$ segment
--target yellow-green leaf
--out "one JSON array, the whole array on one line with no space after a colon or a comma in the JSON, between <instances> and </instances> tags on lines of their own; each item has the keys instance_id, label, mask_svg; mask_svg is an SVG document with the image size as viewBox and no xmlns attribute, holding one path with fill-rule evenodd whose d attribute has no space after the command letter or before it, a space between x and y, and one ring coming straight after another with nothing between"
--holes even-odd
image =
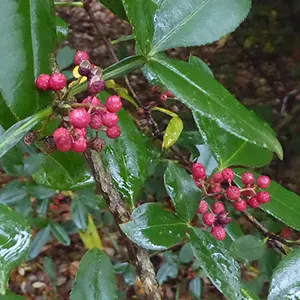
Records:
<instances>
[{"instance_id":1,"label":"yellow-green leaf","mask_svg":"<svg viewBox=\"0 0 300 300\"><path fill-rule=\"evenodd\" d=\"M183 124L182 120L178 117L173 117L170 121L167 127L164 135L163 144L163 148L167 149L174 145L175 143L178 139L183 129Z\"/></svg>"}]
</instances>

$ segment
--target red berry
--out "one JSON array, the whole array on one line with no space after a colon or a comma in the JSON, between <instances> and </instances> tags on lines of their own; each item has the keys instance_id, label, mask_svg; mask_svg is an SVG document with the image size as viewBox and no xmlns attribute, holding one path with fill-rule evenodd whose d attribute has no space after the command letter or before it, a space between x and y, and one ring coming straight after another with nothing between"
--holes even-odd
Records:
<instances>
[{"instance_id":1,"label":"red berry","mask_svg":"<svg viewBox=\"0 0 300 300\"><path fill-rule=\"evenodd\" d=\"M64 137L70 136L70 135L69 131L66 128L60 127L58 128L54 131L52 135L53 135L53 136L55 143L57 139Z\"/></svg>"},{"instance_id":2,"label":"red berry","mask_svg":"<svg viewBox=\"0 0 300 300\"><path fill-rule=\"evenodd\" d=\"M201 200L197 211L198 214L202 214L207 212L208 210L208 205L206 201L205 200Z\"/></svg>"},{"instance_id":3,"label":"red berry","mask_svg":"<svg viewBox=\"0 0 300 300\"><path fill-rule=\"evenodd\" d=\"M259 178L257 180L257 185L261 188L265 189L269 186L271 182L269 177L267 176L259 176Z\"/></svg>"},{"instance_id":4,"label":"red berry","mask_svg":"<svg viewBox=\"0 0 300 300\"><path fill-rule=\"evenodd\" d=\"M76 65L80 65L80 63L84 60L90 60L90 59L89 55L85 52L81 51L77 51L74 57L74 62Z\"/></svg>"},{"instance_id":5,"label":"red berry","mask_svg":"<svg viewBox=\"0 0 300 300\"><path fill-rule=\"evenodd\" d=\"M80 137L83 138L85 137L87 132L86 133L86 128L78 129L80 128L75 128L74 130L73 137L74 135L75 139L79 139Z\"/></svg>"},{"instance_id":6,"label":"red berry","mask_svg":"<svg viewBox=\"0 0 300 300\"><path fill-rule=\"evenodd\" d=\"M257 209L260 205L260 202L258 200L256 195L252 197L247 201L249 206L255 209L256 207Z\"/></svg>"},{"instance_id":7,"label":"red berry","mask_svg":"<svg viewBox=\"0 0 300 300\"><path fill-rule=\"evenodd\" d=\"M212 226L216 220L215 216L214 215L214 214L207 212L203 215L202 219L204 224L208 226Z\"/></svg>"},{"instance_id":8,"label":"red berry","mask_svg":"<svg viewBox=\"0 0 300 300\"><path fill-rule=\"evenodd\" d=\"M269 202L270 200L270 194L267 192L263 191L258 193L257 194L257 198L259 202L263 204Z\"/></svg>"},{"instance_id":9,"label":"red berry","mask_svg":"<svg viewBox=\"0 0 300 300\"><path fill-rule=\"evenodd\" d=\"M215 184L209 189L209 193L212 194L218 194L211 197L216 200L217 199L218 199L222 198L223 194L222 196L222 191L223 191L221 186L219 185L221 184Z\"/></svg>"},{"instance_id":10,"label":"red berry","mask_svg":"<svg viewBox=\"0 0 300 300\"><path fill-rule=\"evenodd\" d=\"M173 98L174 96L174 94L169 90L168 89L165 93L165 95L169 98Z\"/></svg>"},{"instance_id":11,"label":"red berry","mask_svg":"<svg viewBox=\"0 0 300 300\"><path fill-rule=\"evenodd\" d=\"M231 218L229 217L228 216L228 212L224 211L223 211L219 213L216 218L217 220L218 225L220 226L224 226L231 222ZM217 225L216 222L215 225Z\"/></svg>"},{"instance_id":12,"label":"red berry","mask_svg":"<svg viewBox=\"0 0 300 300\"><path fill-rule=\"evenodd\" d=\"M73 141L72 145L72 149L75 153L76 152L80 153L85 151L87 147L87 142L85 138L80 138L78 139L74 141Z\"/></svg>"},{"instance_id":13,"label":"red berry","mask_svg":"<svg viewBox=\"0 0 300 300\"><path fill-rule=\"evenodd\" d=\"M220 226L216 226L212 228L211 233L217 240L224 240L226 237L226 233L225 229Z\"/></svg>"},{"instance_id":14,"label":"red berry","mask_svg":"<svg viewBox=\"0 0 300 300\"><path fill-rule=\"evenodd\" d=\"M90 104L92 106L100 106L101 104L100 100L98 98L90 96L89 96L83 100L82 103L85 104ZM89 109L87 106L86 110L88 111ZM96 111L96 109L91 110L94 111Z\"/></svg>"},{"instance_id":15,"label":"red berry","mask_svg":"<svg viewBox=\"0 0 300 300\"><path fill-rule=\"evenodd\" d=\"M242 178L241 178L243 183L245 184L243 185L253 185L255 180L254 175L252 173L246 172L242 174Z\"/></svg>"},{"instance_id":16,"label":"red berry","mask_svg":"<svg viewBox=\"0 0 300 300\"><path fill-rule=\"evenodd\" d=\"M216 183L220 183L223 182L223 176L221 172L217 172L213 175L212 179L213 177L213 181Z\"/></svg>"},{"instance_id":17,"label":"red berry","mask_svg":"<svg viewBox=\"0 0 300 300\"><path fill-rule=\"evenodd\" d=\"M120 97L116 95L111 95L113 96L108 97L105 104L108 111L112 113L115 113L121 110L122 106L122 102Z\"/></svg>"},{"instance_id":18,"label":"red berry","mask_svg":"<svg viewBox=\"0 0 300 300\"><path fill-rule=\"evenodd\" d=\"M198 163L194 163L192 167L192 174L195 180L200 180L198 179L205 180L206 176L206 170L204 166L202 165L204 164Z\"/></svg>"},{"instance_id":19,"label":"red berry","mask_svg":"<svg viewBox=\"0 0 300 300\"><path fill-rule=\"evenodd\" d=\"M45 74L41 74L41 76L40 74L36 80L36 85L38 89L44 90L48 90L50 87L49 81L51 77L49 76L51 75Z\"/></svg>"},{"instance_id":20,"label":"red berry","mask_svg":"<svg viewBox=\"0 0 300 300\"><path fill-rule=\"evenodd\" d=\"M79 128L79 129L87 127L90 121L90 114L83 108L77 108L73 110L72 110L69 116L70 122L75 128Z\"/></svg>"},{"instance_id":21,"label":"red berry","mask_svg":"<svg viewBox=\"0 0 300 300\"><path fill-rule=\"evenodd\" d=\"M102 117L101 114L96 113L92 115L91 114L91 119L89 125L92 129L99 130L103 125Z\"/></svg>"},{"instance_id":22,"label":"red berry","mask_svg":"<svg viewBox=\"0 0 300 300\"><path fill-rule=\"evenodd\" d=\"M94 95L100 92L105 89L106 85L106 82L103 80L102 80L100 76L93 76L89 82L88 85L88 90L90 94Z\"/></svg>"},{"instance_id":23,"label":"red berry","mask_svg":"<svg viewBox=\"0 0 300 300\"><path fill-rule=\"evenodd\" d=\"M246 190L242 192L242 195L245 197L250 197L254 195L255 195L255 194L254 190L249 190L251 189L247 190ZM248 186L247 188L254 188L254 185L250 185L252 186Z\"/></svg>"},{"instance_id":24,"label":"red berry","mask_svg":"<svg viewBox=\"0 0 300 300\"><path fill-rule=\"evenodd\" d=\"M60 73L53 73L49 81L50 90L51 89L55 91L58 91L62 89L66 86L67 80L64 74Z\"/></svg>"},{"instance_id":25,"label":"red berry","mask_svg":"<svg viewBox=\"0 0 300 300\"><path fill-rule=\"evenodd\" d=\"M291 229L286 227L287 228L283 228L281 232L281 236L286 239L290 239L292 235L292 231Z\"/></svg>"},{"instance_id":26,"label":"red berry","mask_svg":"<svg viewBox=\"0 0 300 300\"><path fill-rule=\"evenodd\" d=\"M121 130L119 126L116 126L108 128L107 127L106 134L109 138L115 139L118 138L121 134Z\"/></svg>"},{"instance_id":27,"label":"red berry","mask_svg":"<svg viewBox=\"0 0 300 300\"><path fill-rule=\"evenodd\" d=\"M169 97L165 94L161 94L160 99L162 102L165 102L168 98Z\"/></svg>"},{"instance_id":28,"label":"red berry","mask_svg":"<svg viewBox=\"0 0 300 300\"><path fill-rule=\"evenodd\" d=\"M56 129L53 134L53 137L58 150L59 150L62 152L66 152L70 150L72 146L72 140L69 131L65 128L59 127L61 128Z\"/></svg>"},{"instance_id":29,"label":"red berry","mask_svg":"<svg viewBox=\"0 0 300 300\"><path fill-rule=\"evenodd\" d=\"M234 206L236 210L241 212L246 210L247 209L247 205L246 201L242 200L238 201L236 201L234 202Z\"/></svg>"},{"instance_id":30,"label":"red berry","mask_svg":"<svg viewBox=\"0 0 300 300\"><path fill-rule=\"evenodd\" d=\"M80 63L79 67L78 72L81 76L88 76L91 72L92 67L90 62L88 60L84 60Z\"/></svg>"},{"instance_id":31,"label":"red berry","mask_svg":"<svg viewBox=\"0 0 300 300\"><path fill-rule=\"evenodd\" d=\"M218 201L216 202L214 202L211 207L212 211L216 214L218 214L225 210L224 204L222 202Z\"/></svg>"},{"instance_id":32,"label":"red berry","mask_svg":"<svg viewBox=\"0 0 300 300\"><path fill-rule=\"evenodd\" d=\"M226 195L228 199L232 200L236 200L239 199L240 195L240 191L238 187L234 186L229 186L226 191Z\"/></svg>"},{"instance_id":33,"label":"red berry","mask_svg":"<svg viewBox=\"0 0 300 300\"><path fill-rule=\"evenodd\" d=\"M222 172L223 179L226 181L232 181L234 178L234 173L232 169L228 168L226 170L225 168Z\"/></svg>"},{"instance_id":34,"label":"red berry","mask_svg":"<svg viewBox=\"0 0 300 300\"><path fill-rule=\"evenodd\" d=\"M118 122L119 119L117 114L116 113L112 113L108 112L104 114L102 118L103 124L104 125L109 128L112 127L116 126Z\"/></svg>"}]
</instances>

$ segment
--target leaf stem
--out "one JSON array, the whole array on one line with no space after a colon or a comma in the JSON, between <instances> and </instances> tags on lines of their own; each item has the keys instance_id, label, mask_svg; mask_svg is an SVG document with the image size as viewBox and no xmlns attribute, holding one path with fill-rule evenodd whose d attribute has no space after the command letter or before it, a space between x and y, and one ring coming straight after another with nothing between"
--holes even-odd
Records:
<instances>
[{"instance_id":1,"label":"leaf stem","mask_svg":"<svg viewBox=\"0 0 300 300\"><path fill-rule=\"evenodd\" d=\"M83 3L79 1L80 2L67 2L63 1L65 2L54 2L54 5L57 6L63 6L78 7L82 8L84 7Z\"/></svg>"}]
</instances>

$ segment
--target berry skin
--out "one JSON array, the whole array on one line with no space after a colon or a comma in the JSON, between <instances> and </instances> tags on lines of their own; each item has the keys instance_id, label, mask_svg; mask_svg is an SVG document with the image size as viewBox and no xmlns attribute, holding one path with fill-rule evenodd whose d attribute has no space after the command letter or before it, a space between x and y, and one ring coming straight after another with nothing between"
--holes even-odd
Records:
<instances>
[{"instance_id":1,"label":"berry skin","mask_svg":"<svg viewBox=\"0 0 300 300\"><path fill-rule=\"evenodd\" d=\"M217 220L218 225L223 226L224 226L231 222L231 218L229 217L228 216L228 212L224 211L223 211L219 213L216 218Z\"/></svg>"},{"instance_id":2,"label":"berry skin","mask_svg":"<svg viewBox=\"0 0 300 300\"><path fill-rule=\"evenodd\" d=\"M254 175L252 173L246 172L242 174L242 178L241 178L243 183L245 183L243 184L247 186L249 185L253 185L255 180Z\"/></svg>"},{"instance_id":3,"label":"berry skin","mask_svg":"<svg viewBox=\"0 0 300 300\"><path fill-rule=\"evenodd\" d=\"M217 183L222 183L223 181L223 176L221 172L216 172L213 176L213 178L212 176L214 182Z\"/></svg>"},{"instance_id":4,"label":"berry skin","mask_svg":"<svg viewBox=\"0 0 300 300\"><path fill-rule=\"evenodd\" d=\"M70 150L72 146L72 141L71 136L69 132L66 128L61 128L63 127L56 129L53 134L53 137L58 150L62 152L66 152Z\"/></svg>"},{"instance_id":5,"label":"berry skin","mask_svg":"<svg viewBox=\"0 0 300 300\"><path fill-rule=\"evenodd\" d=\"M248 200L248 204L251 208L255 208L254 209L259 207L260 205L260 204L259 200L258 200L256 195L252 197Z\"/></svg>"},{"instance_id":6,"label":"berry skin","mask_svg":"<svg viewBox=\"0 0 300 300\"><path fill-rule=\"evenodd\" d=\"M220 226L216 226L212 228L211 233L217 240L224 240L226 237L226 233L225 229Z\"/></svg>"},{"instance_id":7,"label":"berry skin","mask_svg":"<svg viewBox=\"0 0 300 300\"><path fill-rule=\"evenodd\" d=\"M88 85L88 90L90 94L95 95L101 91L105 89L106 85L106 82L102 80L100 76L93 76L89 82Z\"/></svg>"},{"instance_id":8,"label":"berry skin","mask_svg":"<svg viewBox=\"0 0 300 300\"><path fill-rule=\"evenodd\" d=\"M70 122L75 128L77 128L81 129L87 127L90 121L90 114L83 108L77 108L73 110L72 110L69 116Z\"/></svg>"},{"instance_id":9,"label":"berry skin","mask_svg":"<svg viewBox=\"0 0 300 300\"><path fill-rule=\"evenodd\" d=\"M291 229L286 227L287 228L283 228L281 232L281 236L286 239L290 239L292 235L292 231Z\"/></svg>"},{"instance_id":10,"label":"berry skin","mask_svg":"<svg viewBox=\"0 0 300 300\"><path fill-rule=\"evenodd\" d=\"M55 91L58 91L62 89L66 86L67 80L64 74L60 73L53 73L49 81L50 90L51 89Z\"/></svg>"},{"instance_id":11,"label":"berry skin","mask_svg":"<svg viewBox=\"0 0 300 300\"><path fill-rule=\"evenodd\" d=\"M255 194L254 190L246 190L242 192L242 195L245 197L250 197L255 195ZM248 186L248 188L254 188L254 185L250 185L252 186Z\"/></svg>"},{"instance_id":12,"label":"berry skin","mask_svg":"<svg viewBox=\"0 0 300 300\"><path fill-rule=\"evenodd\" d=\"M218 184L213 185L209 190L209 193L214 194L219 194L217 195L212 196L212 198L216 200L222 198L223 194L222 196L222 189L220 185Z\"/></svg>"},{"instance_id":13,"label":"berry skin","mask_svg":"<svg viewBox=\"0 0 300 300\"><path fill-rule=\"evenodd\" d=\"M116 113L121 110L122 106L122 102L120 97L116 95L111 95L113 96L108 97L105 104L108 111L112 113Z\"/></svg>"},{"instance_id":14,"label":"berry skin","mask_svg":"<svg viewBox=\"0 0 300 300\"><path fill-rule=\"evenodd\" d=\"M228 168L227 168L223 170L222 173L222 174L224 181L232 181L234 178L234 173L232 169Z\"/></svg>"},{"instance_id":15,"label":"berry skin","mask_svg":"<svg viewBox=\"0 0 300 300\"><path fill-rule=\"evenodd\" d=\"M240 191L238 187L234 186L229 186L226 191L226 195L228 199L233 200L238 200L240 196Z\"/></svg>"},{"instance_id":16,"label":"berry skin","mask_svg":"<svg viewBox=\"0 0 300 300\"><path fill-rule=\"evenodd\" d=\"M87 131L86 133L86 128L78 129L80 128L75 128L74 131L73 136L76 138L74 139L85 138Z\"/></svg>"},{"instance_id":17,"label":"berry skin","mask_svg":"<svg viewBox=\"0 0 300 300\"><path fill-rule=\"evenodd\" d=\"M104 125L109 128L112 127L116 126L118 122L119 119L117 114L116 113L112 113L109 112L105 113L102 117L103 125Z\"/></svg>"},{"instance_id":18,"label":"berry skin","mask_svg":"<svg viewBox=\"0 0 300 300\"><path fill-rule=\"evenodd\" d=\"M258 193L257 194L257 198L259 202L263 204L269 202L270 200L270 194L267 192L263 191Z\"/></svg>"},{"instance_id":19,"label":"berry skin","mask_svg":"<svg viewBox=\"0 0 300 300\"><path fill-rule=\"evenodd\" d=\"M174 96L174 94L169 90L168 89L165 93L165 95L169 98L173 98Z\"/></svg>"},{"instance_id":20,"label":"berry skin","mask_svg":"<svg viewBox=\"0 0 300 300\"><path fill-rule=\"evenodd\" d=\"M194 165L193 163L192 170L192 174L195 180L200 180L198 179L205 180L206 176L206 170L204 166L202 165L204 164L199 163L195 163Z\"/></svg>"},{"instance_id":21,"label":"berry skin","mask_svg":"<svg viewBox=\"0 0 300 300\"><path fill-rule=\"evenodd\" d=\"M106 133L106 134L109 138L114 139L118 138L121 134L121 130L119 126L115 126L113 127L107 128Z\"/></svg>"},{"instance_id":22,"label":"berry skin","mask_svg":"<svg viewBox=\"0 0 300 300\"><path fill-rule=\"evenodd\" d=\"M271 182L269 177L267 176L259 176L259 178L257 180L257 185L261 188L265 189L269 186Z\"/></svg>"},{"instance_id":23,"label":"berry skin","mask_svg":"<svg viewBox=\"0 0 300 300\"><path fill-rule=\"evenodd\" d=\"M204 224L208 226L212 226L216 220L215 216L214 215L214 214L207 212L203 215L202 219Z\"/></svg>"},{"instance_id":24,"label":"berry skin","mask_svg":"<svg viewBox=\"0 0 300 300\"><path fill-rule=\"evenodd\" d=\"M247 209L247 205L246 201L242 200L234 202L234 206L236 210L241 212L246 210Z\"/></svg>"},{"instance_id":25,"label":"berry skin","mask_svg":"<svg viewBox=\"0 0 300 300\"><path fill-rule=\"evenodd\" d=\"M198 214L203 214L207 212L208 210L208 205L206 201L205 200L201 200L197 211Z\"/></svg>"},{"instance_id":26,"label":"berry skin","mask_svg":"<svg viewBox=\"0 0 300 300\"><path fill-rule=\"evenodd\" d=\"M83 104L90 104L92 106L101 106L101 103L99 99L95 97L88 96L88 97L83 100L82 103ZM87 106L86 110L88 111L89 109ZM92 111L96 111L96 109L92 109Z\"/></svg>"},{"instance_id":27,"label":"berry skin","mask_svg":"<svg viewBox=\"0 0 300 300\"><path fill-rule=\"evenodd\" d=\"M49 89L50 87L49 81L51 77L51 76L47 74L41 74L41 76L40 74L36 80L36 85L38 89L44 90L44 91Z\"/></svg>"},{"instance_id":28,"label":"berry skin","mask_svg":"<svg viewBox=\"0 0 300 300\"><path fill-rule=\"evenodd\" d=\"M99 130L103 125L102 117L101 114L100 114L94 113L96 114L91 115L91 119L89 125L92 129Z\"/></svg>"},{"instance_id":29,"label":"berry skin","mask_svg":"<svg viewBox=\"0 0 300 300\"><path fill-rule=\"evenodd\" d=\"M78 73L82 76L88 76L90 73L92 68L91 63L87 60L83 60L80 64L78 69Z\"/></svg>"},{"instance_id":30,"label":"berry skin","mask_svg":"<svg viewBox=\"0 0 300 300\"><path fill-rule=\"evenodd\" d=\"M73 140L72 146L72 150L75 152L81 153L85 151L87 147L87 140L84 138L80 138L78 139L74 141Z\"/></svg>"},{"instance_id":31,"label":"berry skin","mask_svg":"<svg viewBox=\"0 0 300 300\"><path fill-rule=\"evenodd\" d=\"M81 62L85 60L90 60L90 59L89 55L85 52L81 51L77 51L74 57L74 62L76 65L80 65Z\"/></svg>"},{"instance_id":32,"label":"berry skin","mask_svg":"<svg viewBox=\"0 0 300 300\"><path fill-rule=\"evenodd\" d=\"M89 141L89 148L96 151L100 152L101 151L105 148L106 144L104 140L99 138L94 138Z\"/></svg>"},{"instance_id":33,"label":"berry skin","mask_svg":"<svg viewBox=\"0 0 300 300\"><path fill-rule=\"evenodd\" d=\"M24 143L27 145L31 145L36 141L37 137L37 136L36 132L29 132L24 138Z\"/></svg>"},{"instance_id":34,"label":"berry skin","mask_svg":"<svg viewBox=\"0 0 300 300\"><path fill-rule=\"evenodd\" d=\"M211 207L212 211L216 214L218 214L225 210L224 204L222 202L218 201L216 202L214 202Z\"/></svg>"},{"instance_id":35,"label":"berry skin","mask_svg":"<svg viewBox=\"0 0 300 300\"><path fill-rule=\"evenodd\" d=\"M162 102L165 102L168 98L169 97L165 94L161 94L160 99Z\"/></svg>"}]
</instances>

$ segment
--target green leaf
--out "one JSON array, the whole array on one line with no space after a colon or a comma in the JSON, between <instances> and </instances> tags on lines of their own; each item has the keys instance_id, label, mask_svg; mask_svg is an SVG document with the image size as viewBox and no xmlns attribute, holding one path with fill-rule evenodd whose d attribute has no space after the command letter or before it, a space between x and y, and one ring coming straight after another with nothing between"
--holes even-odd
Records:
<instances>
[{"instance_id":1,"label":"green leaf","mask_svg":"<svg viewBox=\"0 0 300 300\"><path fill-rule=\"evenodd\" d=\"M273 274L270 286L268 300L276 300L295 299L299 299L300 287L299 265L300 259L300 249L296 249L283 258L278 265Z\"/></svg>"},{"instance_id":2,"label":"green leaf","mask_svg":"<svg viewBox=\"0 0 300 300\"><path fill-rule=\"evenodd\" d=\"M175 206L176 210L176 214L182 219L187 222L191 221L194 217L198 208L201 198L201 194L200 190L196 185L192 177L181 167L177 164L170 161L168 167L165 172L164 177L165 188L166 188L168 194L171 198Z\"/></svg>"},{"instance_id":3,"label":"green leaf","mask_svg":"<svg viewBox=\"0 0 300 300\"><path fill-rule=\"evenodd\" d=\"M74 222L78 229L85 230L87 229L88 225L88 211L85 205L79 198L75 197L72 201L71 206L71 213L73 222Z\"/></svg>"},{"instance_id":4,"label":"green leaf","mask_svg":"<svg viewBox=\"0 0 300 300\"><path fill-rule=\"evenodd\" d=\"M189 63L198 69L199 69L203 72L207 73L207 74L212 76L213 78L214 76L214 75L212 71L209 67L204 61L197 57L192 55L190 55L189 58Z\"/></svg>"},{"instance_id":5,"label":"green leaf","mask_svg":"<svg viewBox=\"0 0 300 300\"><path fill-rule=\"evenodd\" d=\"M201 163L205 166L207 175L211 175L213 172L213 171L217 169L218 165L218 163L214 157L211 152L210 146L207 144L205 145L196 145L197 150L199 151L200 155L197 160L197 163Z\"/></svg>"},{"instance_id":6,"label":"green leaf","mask_svg":"<svg viewBox=\"0 0 300 300\"><path fill-rule=\"evenodd\" d=\"M190 0L188 3L180 0L166 0L160 2L160 6L155 15L154 20L155 30L152 47L150 55L171 48L203 45L217 40L236 29L239 25L246 17L251 7L251 0L229 0L221 2L217 0ZM134 27L138 24L129 18Z\"/></svg>"},{"instance_id":7,"label":"green leaf","mask_svg":"<svg viewBox=\"0 0 300 300\"><path fill-rule=\"evenodd\" d=\"M183 124L182 120L178 117L173 117L170 121L168 125L164 134L163 142L162 147L166 149L167 149L171 147L175 144L179 137L183 129Z\"/></svg>"},{"instance_id":8,"label":"green leaf","mask_svg":"<svg viewBox=\"0 0 300 300\"><path fill-rule=\"evenodd\" d=\"M48 226L38 232L32 242L29 255L28 254L28 259L30 260L38 256L41 251L45 245L49 240L51 231L51 228L49 224Z\"/></svg>"},{"instance_id":9,"label":"green leaf","mask_svg":"<svg viewBox=\"0 0 300 300\"><path fill-rule=\"evenodd\" d=\"M57 240L63 244L64 245L69 246L71 242L70 238L68 234L61 225L55 222L51 222L50 227L51 225L51 231Z\"/></svg>"},{"instance_id":10,"label":"green leaf","mask_svg":"<svg viewBox=\"0 0 300 300\"><path fill-rule=\"evenodd\" d=\"M62 48L61 48L59 52L57 53L56 60L60 69L61 70L62 70L68 67L72 64L73 64L74 56L76 54L76 50L70 47L70 46L66 46Z\"/></svg>"},{"instance_id":11,"label":"green leaf","mask_svg":"<svg viewBox=\"0 0 300 300\"><path fill-rule=\"evenodd\" d=\"M42 200L47 199L53 196L56 192L56 190L52 189L42 186L34 184L30 184L28 187L28 190L30 194L38 199Z\"/></svg>"},{"instance_id":12,"label":"green leaf","mask_svg":"<svg viewBox=\"0 0 300 300\"><path fill-rule=\"evenodd\" d=\"M56 17L56 29L57 39L60 44L62 42L68 37L69 33L69 29L67 23L61 18L57 16Z\"/></svg>"},{"instance_id":13,"label":"green leaf","mask_svg":"<svg viewBox=\"0 0 300 300\"><path fill-rule=\"evenodd\" d=\"M179 269L177 264L176 263L172 261L168 261L161 265L161 266L158 270L157 274L157 278L158 282L160 285L167 281L170 278L176 278L176 277L178 274Z\"/></svg>"},{"instance_id":14,"label":"green leaf","mask_svg":"<svg viewBox=\"0 0 300 300\"><path fill-rule=\"evenodd\" d=\"M119 118L119 125L121 128L121 136L117 139L113 141L110 141L110 145L106 147L106 148L102 155L103 159L111 174L117 189L128 203L129 203L133 208L137 197L146 179L150 174L156 162L157 152L150 140L141 134L137 129L131 118L125 110L121 110L118 114Z\"/></svg>"},{"instance_id":15,"label":"green leaf","mask_svg":"<svg viewBox=\"0 0 300 300\"><path fill-rule=\"evenodd\" d=\"M145 203L133 211L132 216L132 221L120 225L121 229L127 236L131 240L138 245L146 249L155 250L164 250L182 241L185 235L187 224L182 222L177 216L170 212L161 208L157 203Z\"/></svg>"},{"instance_id":16,"label":"green leaf","mask_svg":"<svg viewBox=\"0 0 300 300\"><path fill-rule=\"evenodd\" d=\"M0 196L0 204L11 205L23 200L27 197L28 193L27 190L26 185L18 180L14 180L5 185L4 189L1 191Z\"/></svg>"},{"instance_id":17,"label":"green leaf","mask_svg":"<svg viewBox=\"0 0 300 300\"><path fill-rule=\"evenodd\" d=\"M237 300L241 299L240 272L240 268L238 264L227 250L208 232L204 230L196 228L192 228L190 235L190 241L192 245L195 256L203 270L207 273L209 278L216 287L221 292L228 298Z\"/></svg>"},{"instance_id":18,"label":"green leaf","mask_svg":"<svg viewBox=\"0 0 300 300\"><path fill-rule=\"evenodd\" d=\"M136 281L136 270L134 266L126 262L122 263L119 263L114 265L114 271L116 274L120 274L123 275L125 283L128 285L134 285Z\"/></svg>"},{"instance_id":19,"label":"green leaf","mask_svg":"<svg viewBox=\"0 0 300 300\"><path fill-rule=\"evenodd\" d=\"M269 203L264 204L260 206L261 209L287 225L297 230L300 230L300 197L296 194L286 189L279 184L273 181L272 180L270 186L265 190L270 193L271 199ZM244 169L233 169L236 175L236 179L237 184L241 186L241 182L240 178L243 173L250 170ZM257 179L259 175L258 173L254 173Z\"/></svg>"},{"instance_id":20,"label":"green leaf","mask_svg":"<svg viewBox=\"0 0 300 300\"><path fill-rule=\"evenodd\" d=\"M113 272L113 267L108 256L102 251L96 248L88 251L81 260L74 285L70 296L70 300L81 300L85 299L94 300L117 300L116 284Z\"/></svg>"},{"instance_id":21,"label":"green leaf","mask_svg":"<svg viewBox=\"0 0 300 300\"><path fill-rule=\"evenodd\" d=\"M101 3L109 9L115 14L119 16L122 19L127 20L126 14L122 3L122 0L100 0Z\"/></svg>"},{"instance_id":22,"label":"green leaf","mask_svg":"<svg viewBox=\"0 0 300 300\"><path fill-rule=\"evenodd\" d=\"M253 113L249 111L242 105L219 83L210 75L206 71L196 70L194 66L185 62L167 58L163 55L158 55L150 60L147 65L152 74L147 76L157 76L161 82L179 98L185 104L193 111L195 118L204 117L216 122L219 127L245 141L254 144L259 147L266 148L277 153L281 159L283 155L281 146L276 138L272 129L267 124L263 122Z\"/></svg>"},{"instance_id":23,"label":"green leaf","mask_svg":"<svg viewBox=\"0 0 300 300\"><path fill-rule=\"evenodd\" d=\"M190 281L188 289L190 294L193 298L194 299L200 300L201 299L202 289L202 283L200 278L198 277L196 277Z\"/></svg>"},{"instance_id":24,"label":"green leaf","mask_svg":"<svg viewBox=\"0 0 300 300\"><path fill-rule=\"evenodd\" d=\"M49 257L45 256L47 257L44 257L44 269L49 279L52 286L55 287L56 287L57 283L57 274L56 265L54 261Z\"/></svg>"},{"instance_id":25,"label":"green leaf","mask_svg":"<svg viewBox=\"0 0 300 300\"><path fill-rule=\"evenodd\" d=\"M20 1L0 1L0 19L5 26L0 26L0 51L1 55L0 60L1 69L0 74L0 104L1 108L0 115L0 124L7 128L17 121L25 118L31 115L50 104L52 100L52 96L51 92L38 92L35 86L35 80L38 75L42 73L51 73L50 59L50 55L56 45L55 18L54 6L52 1L44 0L24 0Z\"/></svg>"},{"instance_id":26,"label":"green leaf","mask_svg":"<svg viewBox=\"0 0 300 300\"><path fill-rule=\"evenodd\" d=\"M28 250L30 246L31 239L31 235L30 228L22 216L12 210L6 206L0 204L0 294L5 294L7 285L9 278L11 270L19 265L26 257Z\"/></svg>"},{"instance_id":27,"label":"green leaf","mask_svg":"<svg viewBox=\"0 0 300 300\"><path fill-rule=\"evenodd\" d=\"M193 250L190 243L185 243L187 244L184 244L179 253L179 256L180 262L185 264L189 263L194 259L194 255Z\"/></svg>"},{"instance_id":28,"label":"green leaf","mask_svg":"<svg viewBox=\"0 0 300 300\"><path fill-rule=\"evenodd\" d=\"M246 235L238 239L231 244L230 250L234 256L238 259L246 260L247 261L251 262L251 261L259 259L263 254L266 246L265 245L264 241L255 236L250 235Z\"/></svg>"},{"instance_id":29,"label":"green leaf","mask_svg":"<svg viewBox=\"0 0 300 300\"><path fill-rule=\"evenodd\" d=\"M26 300L26 298L22 296L15 294L9 291L7 291L5 295L0 295L0 300Z\"/></svg>"}]
</instances>

